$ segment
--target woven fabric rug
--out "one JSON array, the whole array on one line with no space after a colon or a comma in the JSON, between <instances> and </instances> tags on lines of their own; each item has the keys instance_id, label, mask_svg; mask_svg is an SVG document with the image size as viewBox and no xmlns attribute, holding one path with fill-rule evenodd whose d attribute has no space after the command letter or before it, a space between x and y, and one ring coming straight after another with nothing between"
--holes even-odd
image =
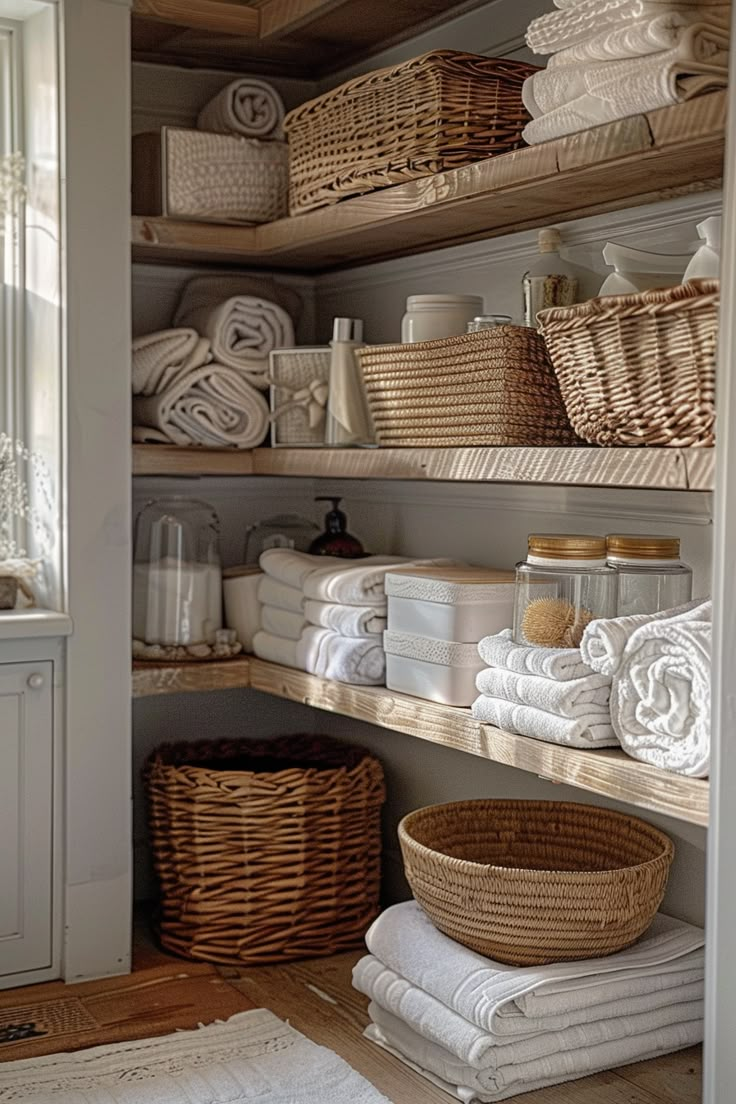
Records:
<instances>
[{"instance_id":1,"label":"woven fabric rug","mask_svg":"<svg viewBox=\"0 0 736 1104\"><path fill-rule=\"evenodd\" d=\"M0 1063L0 1104L386 1104L391 1103L335 1053L312 1042L264 1008L232 1015L227 1021L169 1035L28 1060Z\"/></svg>"}]
</instances>

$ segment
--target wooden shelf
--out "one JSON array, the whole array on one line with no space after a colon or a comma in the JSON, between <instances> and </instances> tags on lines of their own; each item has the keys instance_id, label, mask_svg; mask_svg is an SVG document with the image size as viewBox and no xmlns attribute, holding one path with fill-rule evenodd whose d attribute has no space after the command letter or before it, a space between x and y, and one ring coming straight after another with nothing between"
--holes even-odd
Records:
<instances>
[{"instance_id":1,"label":"wooden shelf","mask_svg":"<svg viewBox=\"0 0 736 1104\"><path fill-rule=\"evenodd\" d=\"M392 479L463 482L516 483L706 491L713 489L714 449L620 448L509 448L367 449L317 449L263 448L247 452L232 450L187 449L157 445L134 445L133 450L133 472L137 475L165 476L248 475L327 478Z\"/></svg>"},{"instance_id":2,"label":"wooden shelf","mask_svg":"<svg viewBox=\"0 0 736 1104\"><path fill-rule=\"evenodd\" d=\"M433 742L636 806L698 825L708 824L708 782L666 772L636 761L617 749L584 750L558 747L476 722L469 710L444 706L379 687L357 687L322 679L305 673L250 657L221 663L184 664L167 666L138 663L133 667L133 696L245 687Z\"/></svg>"},{"instance_id":3,"label":"wooden shelf","mask_svg":"<svg viewBox=\"0 0 736 1104\"><path fill-rule=\"evenodd\" d=\"M236 227L136 216L131 223L134 261L235 263L252 266L320 271L404 255L654 201L719 185L722 172L727 94L718 92L676 106L639 115L545 144L508 153L478 163L349 199L329 207L255 227Z\"/></svg>"}]
</instances>

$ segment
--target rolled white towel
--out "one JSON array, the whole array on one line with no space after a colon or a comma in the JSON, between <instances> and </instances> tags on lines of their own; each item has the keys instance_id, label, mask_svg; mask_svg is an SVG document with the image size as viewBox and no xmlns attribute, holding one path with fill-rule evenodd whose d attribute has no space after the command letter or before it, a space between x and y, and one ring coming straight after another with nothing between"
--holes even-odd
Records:
<instances>
[{"instance_id":1,"label":"rolled white towel","mask_svg":"<svg viewBox=\"0 0 736 1104\"><path fill-rule=\"evenodd\" d=\"M261 630L253 638L253 651L257 657L270 662L294 668L300 668L300 663L297 655L298 641L289 640Z\"/></svg>"},{"instance_id":2,"label":"rolled white towel","mask_svg":"<svg viewBox=\"0 0 736 1104\"><path fill-rule=\"evenodd\" d=\"M524 675L497 668L487 668L476 676L476 687L482 695L503 699L509 702L531 706L563 717L576 718L598 714L603 718L608 718L611 679L601 674L592 674L579 679L559 682L539 675Z\"/></svg>"},{"instance_id":3,"label":"rolled white towel","mask_svg":"<svg viewBox=\"0 0 736 1104\"><path fill-rule=\"evenodd\" d=\"M184 369L160 392L147 396L133 396L134 440L168 440L177 445L203 445L217 448L230 447L245 449L255 448L263 442L269 430L269 408L263 396L244 380L238 371L213 362L198 368Z\"/></svg>"},{"instance_id":4,"label":"rolled white towel","mask_svg":"<svg viewBox=\"0 0 736 1104\"><path fill-rule=\"evenodd\" d=\"M612 686L610 707L613 726L625 751L632 757L663 769L693 777L707 777L710 767L710 730L711 654L712 626L710 621L673 618L642 625L630 637Z\"/></svg>"},{"instance_id":5,"label":"rolled white towel","mask_svg":"<svg viewBox=\"0 0 736 1104\"><path fill-rule=\"evenodd\" d=\"M512 629L505 629L499 633L487 636L478 643L478 650L481 657L490 667L497 667L522 674L538 675L559 681L567 681L582 678L593 673L592 669L584 663L579 649L551 649L513 643Z\"/></svg>"},{"instance_id":6,"label":"rolled white towel","mask_svg":"<svg viewBox=\"0 0 736 1104\"><path fill-rule=\"evenodd\" d=\"M304 604L304 616L313 625L331 629L345 636L352 637L372 636L383 632L387 626L386 604L370 607L348 606L316 601L307 599Z\"/></svg>"},{"instance_id":7,"label":"rolled white towel","mask_svg":"<svg viewBox=\"0 0 736 1104\"><path fill-rule=\"evenodd\" d=\"M566 746L585 748L615 746L619 743L607 713L593 712L582 714L574 718L564 717L531 706L523 705L492 697L482 695L472 704L472 715L478 720L512 732L546 742Z\"/></svg>"},{"instance_id":8,"label":"rolled white towel","mask_svg":"<svg viewBox=\"0 0 736 1104\"><path fill-rule=\"evenodd\" d=\"M348 638L328 629L311 626L304 631L297 647L297 665L308 672L324 678L356 685L382 685L385 678L385 654L380 636L374 637Z\"/></svg>"},{"instance_id":9,"label":"rolled white towel","mask_svg":"<svg viewBox=\"0 0 736 1104\"><path fill-rule=\"evenodd\" d=\"M697 599L678 607L652 614L631 615L610 619L596 619L588 624L581 640L580 653L584 661L593 671L610 677L614 675L620 666L624 651L631 636L639 627L653 622L677 618L681 620L710 620L712 616L712 601Z\"/></svg>"},{"instance_id":10,"label":"rolled white towel","mask_svg":"<svg viewBox=\"0 0 736 1104\"><path fill-rule=\"evenodd\" d=\"M281 97L275 88L262 80L247 77L234 80L221 89L200 111L197 122L198 129L218 133L228 133L256 138L283 138L282 126L285 110Z\"/></svg>"},{"instance_id":11,"label":"rolled white towel","mask_svg":"<svg viewBox=\"0 0 736 1104\"><path fill-rule=\"evenodd\" d=\"M261 627L264 632L290 640L298 641L302 634L307 624L303 614L282 609L267 604L262 606L260 615Z\"/></svg>"},{"instance_id":12,"label":"rolled white towel","mask_svg":"<svg viewBox=\"0 0 736 1104\"><path fill-rule=\"evenodd\" d=\"M134 394L151 395L166 388L181 372L204 365L212 358L209 340L201 338L193 328L181 327L151 333L134 339L132 346L132 389Z\"/></svg>"}]
</instances>

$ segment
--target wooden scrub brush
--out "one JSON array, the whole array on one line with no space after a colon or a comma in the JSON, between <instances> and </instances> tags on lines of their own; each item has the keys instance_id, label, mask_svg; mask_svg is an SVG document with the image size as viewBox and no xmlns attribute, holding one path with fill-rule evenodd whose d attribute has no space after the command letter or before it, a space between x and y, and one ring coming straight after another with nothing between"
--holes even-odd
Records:
<instances>
[{"instance_id":1,"label":"wooden scrub brush","mask_svg":"<svg viewBox=\"0 0 736 1104\"><path fill-rule=\"evenodd\" d=\"M593 618L591 610L575 606L563 598L538 598L530 602L524 611L521 628L525 639L532 645L554 648L575 648L579 646L586 627Z\"/></svg>"}]
</instances>

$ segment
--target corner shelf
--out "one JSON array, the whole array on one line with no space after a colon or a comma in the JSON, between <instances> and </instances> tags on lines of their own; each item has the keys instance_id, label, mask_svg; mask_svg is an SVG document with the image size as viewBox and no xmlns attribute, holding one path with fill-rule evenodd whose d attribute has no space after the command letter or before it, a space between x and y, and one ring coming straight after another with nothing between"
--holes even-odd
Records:
<instances>
[{"instance_id":1,"label":"corner shelf","mask_svg":"<svg viewBox=\"0 0 736 1104\"><path fill-rule=\"evenodd\" d=\"M378 687L358 687L323 679L303 672L250 657L214 663L158 664L135 663L133 673L133 697L244 687L403 733L525 771L554 782L564 783L638 807L702 826L708 824L708 781L670 773L637 761L616 749L587 750L561 747L514 734L474 720L469 710L441 705Z\"/></svg>"},{"instance_id":2,"label":"corner shelf","mask_svg":"<svg viewBox=\"0 0 736 1104\"><path fill-rule=\"evenodd\" d=\"M133 261L156 262L211 262L310 271L322 271L401 256L646 203L719 186L723 167L726 93L717 91L685 103L625 119L570 136L349 199L324 208L258 226L228 226L137 216L132 219Z\"/></svg>"}]
</instances>

